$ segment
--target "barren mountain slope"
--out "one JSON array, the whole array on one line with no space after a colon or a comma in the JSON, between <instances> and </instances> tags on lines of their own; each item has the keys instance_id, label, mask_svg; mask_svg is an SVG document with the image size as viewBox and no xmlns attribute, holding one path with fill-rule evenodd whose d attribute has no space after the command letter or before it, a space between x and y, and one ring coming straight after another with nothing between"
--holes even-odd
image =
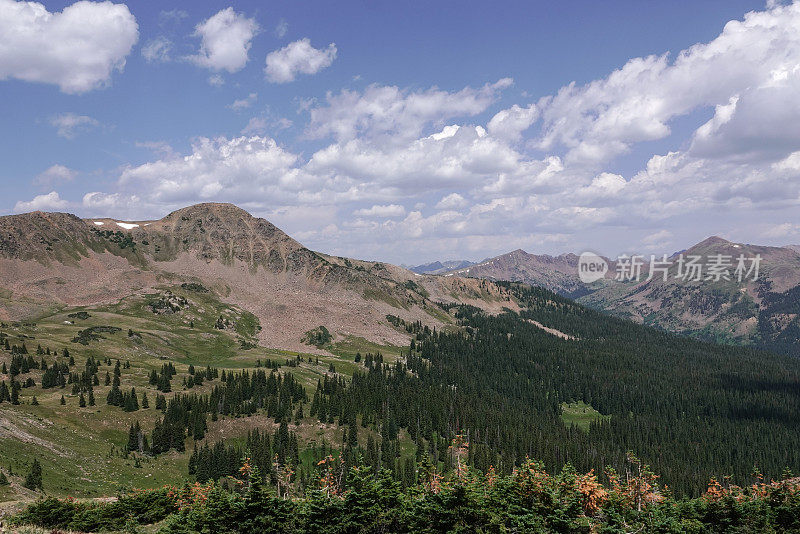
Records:
<instances>
[{"instance_id":1,"label":"barren mountain slope","mask_svg":"<svg viewBox=\"0 0 800 534\"><path fill-rule=\"evenodd\" d=\"M452 319L435 303L466 302L497 313L504 307L517 308L501 288L481 280L422 276L392 265L333 257L309 250L264 219L257 218L231 204L200 204L173 212L160 220L129 222L101 218L83 220L68 214L35 213L0 218L0 317L11 320L33 315L36 309L62 305L90 305L115 301L133 293L141 293L176 284L195 282L207 287L229 302L254 313L261 322L260 340L271 347L306 348L300 341L305 332L322 325L340 338L353 336L384 344L406 344L408 335L389 324L386 315L443 325Z\"/></svg>"}]
</instances>

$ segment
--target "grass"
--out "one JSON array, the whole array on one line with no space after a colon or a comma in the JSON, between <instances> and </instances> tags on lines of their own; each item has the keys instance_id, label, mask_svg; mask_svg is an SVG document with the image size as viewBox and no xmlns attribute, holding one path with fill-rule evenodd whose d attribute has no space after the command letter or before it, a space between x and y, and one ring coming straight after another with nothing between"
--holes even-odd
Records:
<instances>
[{"instance_id":1,"label":"grass","mask_svg":"<svg viewBox=\"0 0 800 534\"><path fill-rule=\"evenodd\" d=\"M610 416L603 415L592 407L592 406L581 401L566 403L568 402L561 403L561 417L564 424L568 426L572 425L576 426L582 430L588 433L590 425L593 421L605 420L610 419Z\"/></svg>"},{"instance_id":2,"label":"grass","mask_svg":"<svg viewBox=\"0 0 800 534\"><path fill-rule=\"evenodd\" d=\"M60 497L91 498L113 495L131 488L154 488L169 484L181 484L187 477L188 458L195 444L191 438L186 440L186 453L171 452L156 458L140 458L139 466L124 450L129 426L137 420L148 435L161 415L154 407L157 390L148 383L148 375L167 361L173 362L178 372L167 398L182 391L182 380L188 376L188 365L234 370L255 368L258 360L274 360L282 365L280 373L291 373L306 387L310 399L318 382L334 366L338 374L348 377L364 366L364 354L381 352L388 363L400 357L401 347L374 343L360 337L347 336L325 346L326 354L308 354L256 346L244 349L241 342L255 343L260 327L257 317L223 301L213 292L188 291L176 281L151 294L131 296L114 304L89 307L35 307L24 301L3 301L15 307L31 310L29 321L0 325L12 345L24 342L38 364L42 357L35 355L37 344L53 353L43 357L50 366L55 360L65 361L61 354L66 347L76 361L71 371L81 372L89 356L101 362L98 376L101 385L94 388L97 406L81 408L70 387L41 389L42 370L33 370L22 378L32 377L38 386L21 389L21 405L0 404L0 470L13 473L11 486L0 487L0 503L30 498L30 494L19 488L35 457L42 463L45 493ZM106 372L112 374L117 359L131 367L122 369L122 390L135 387L139 396L146 392L151 408L129 413L105 404L109 387L103 385ZM241 441L254 424L271 429L275 422L261 415L250 418L225 418L210 422L206 440L211 443L221 438ZM306 417L299 426L291 425L303 445L324 440L335 447L341 442L341 426L320 424L315 418ZM174 313L156 314L148 304L167 291L187 299L190 305ZM81 331L100 326L114 326L120 331L104 332L84 345L70 341ZM413 442L404 434L401 443L403 456L413 454ZM206 381L203 385L190 391L208 394L219 381ZM230 319L230 325L221 330L214 327L220 316ZM11 354L0 350L0 361L10 365ZM365 444L369 432L377 435L374 429L358 429ZM362 362L355 363L355 353L362 353ZM292 367L283 365L287 359L297 362ZM34 394L40 405L30 405ZM67 405L59 404L63 394ZM111 358L111 365L106 365L105 358ZM303 408L308 416L309 404ZM0 301L10 296L0 295ZM9 377L0 375L8 383Z\"/></svg>"}]
</instances>

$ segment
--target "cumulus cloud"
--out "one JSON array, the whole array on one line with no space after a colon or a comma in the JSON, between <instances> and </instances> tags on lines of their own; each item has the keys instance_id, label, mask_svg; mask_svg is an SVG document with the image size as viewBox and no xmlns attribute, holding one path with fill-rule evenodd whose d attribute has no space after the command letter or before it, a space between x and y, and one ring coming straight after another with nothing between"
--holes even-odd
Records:
<instances>
[{"instance_id":1,"label":"cumulus cloud","mask_svg":"<svg viewBox=\"0 0 800 534\"><path fill-rule=\"evenodd\" d=\"M227 7L196 26L194 35L201 38L201 44L198 53L188 58L198 65L216 71L226 70L231 73L241 70L247 62L252 40L259 28L255 20L234 11L232 7Z\"/></svg>"},{"instance_id":2,"label":"cumulus cloud","mask_svg":"<svg viewBox=\"0 0 800 534\"><path fill-rule=\"evenodd\" d=\"M124 4L101 3L81 1L66 7L60 12L49 12L42 3L11 0L0 0L0 80L14 78L30 82L57 84L62 92L76 94L108 86L114 71L123 71L127 57L138 38L138 26L135 18Z\"/></svg>"},{"instance_id":3,"label":"cumulus cloud","mask_svg":"<svg viewBox=\"0 0 800 534\"><path fill-rule=\"evenodd\" d=\"M514 82L507 78L477 89L467 87L454 93L435 88L419 91L403 90L395 86L370 85L362 92L344 90L338 94L327 94L325 105L310 108L310 122L307 132L313 137L333 136L340 141L346 141L361 136L372 138L380 137L402 141L419 137L424 128L431 124L441 125L446 120L457 117L473 116L484 111L494 102L499 91L510 86Z\"/></svg>"},{"instance_id":4,"label":"cumulus cloud","mask_svg":"<svg viewBox=\"0 0 800 534\"><path fill-rule=\"evenodd\" d=\"M466 207L468 204L467 200L461 195L458 193L452 193L445 196L435 205L436 209L443 210L449 210L461 208Z\"/></svg>"},{"instance_id":5,"label":"cumulus cloud","mask_svg":"<svg viewBox=\"0 0 800 534\"><path fill-rule=\"evenodd\" d=\"M512 142L517 141L522 137L522 133L530 127L538 117L539 113L538 109L533 103L524 109L516 104L509 108L501 111L494 115L487 125L489 133L494 136Z\"/></svg>"},{"instance_id":6,"label":"cumulus cloud","mask_svg":"<svg viewBox=\"0 0 800 534\"><path fill-rule=\"evenodd\" d=\"M538 141L538 147L547 150L565 147L567 161L590 164L602 163L629 149L633 143L664 138L672 132L668 121L701 107L718 106L717 126L724 122L723 116L732 112L731 106L740 108L748 101L758 105L760 111L774 110L787 102L774 93L767 97L772 88L798 89L792 83L798 75L797 63L800 52L800 34L796 31L800 20L800 3L776 7L766 11L748 13L742 21L733 20L726 24L721 34L709 43L697 44L678 53L673 61L667 54L632 59L607 77L582 86L571 84L562 88L556 95L540 100L544 129ZM797 110L796 99L790 99L792 117ZM779 120L782 131L788 122ZM709 126L701 135L714 129ZM730 100L738 94L738 102Z\"/></svg>"},{"instance_id":7,"label":"cumulus cloud","mask_svg":"<svg viewBox=\"0 0 800 534\"><path fill-rule=\"evenodd\" d=\"M64 165L56 164L50 167L46 170L38 175L34 179L34 184L38 186L49 188L56 183L69 182L73 180L77 175L77 171L70 169Z\"/></svg>"},{"instance_id":8,"label":"cumulus cloud","mask_svg":"<svg viewBox=\"0 0 800 534\"><path fill-rule=\"evenodd\" d=\"M288 198L296 200L298 192L306 186L303 178L294 166L299 156L282 149L273 139L254 136L229 139L223 138L214 139L200 138L195 143L191 154L181 158L167 160L163 159L137 166L124 169L119 180L121 186L147 192L148 199L157 204L192 202L203 199L224 198L233 202L246 202L258 197Z\"/></svg>"},{"instance_id":9,"label":"cumulus cloud","mask_svg":"<svg viewBox=\"0 0 800 534\"><path fill-rule=\"evenodd\" d=\"M57 129L57 135L66 139L72 139L78 134L89 130L101 124L95 119L85 115L80 115L70 112L52 116L49 123Z\"/></svg>"},{"instance_id":10,"label":"cumulus cloud","mask_svg":"<svg viewBox=\"0 0 800 534\"><path fill-rule=\"evenodd\" d=\"M328 94L320 101L302 101L300 113L308 113L304 137L323 141L308 156L292 151L264 133L281 129L280 120L266 114L252 118L238 138L197 139L188 154L165 154L148 163L125 168L112 197L93 197L85 202L116 202L122 207L134 195L147 205L176 206L209 199L231 201L253 206L311 246L337 253L405 261L403 254L467 257L470 250L479 258L514 248L561 247L556 252L603 246L608 254L643 246L652 249L690 245L724 217L736 220L737 240L782 239L796 231L796 214L800 204L800 36L800 4L777 5L728 24L716 38L676 54L635 58L607 76L584 85L571 84L539 100L493 108L512 81L506 78L480 87L415 89L376 85ZM675 141L673 151L634 154L642 159L633 171L621 172L613 160L638 144L668 136L677 117L691 114L704 124ZM757 219L760 225L740 224Z\"/></svg>"},{"instance_id":11,"label":"cumulus cloud","mask_svg":"<svg viewBox=\"0 0 800 534\"><path fill-rule=\"evenodd\" d=\"M391 204L387 205L374 205L369 208L364 208L354 211L354 215L365 217L374 217L385 218L400 217L404 216L406 212L403 206L396 204Z\"/></svg>"},{"instance_id":12,"label":"cumulus cloud","mask_svg":"<svg viewBox=\"0 0 800 534\"><path fill-rule=\"evenodd\" d=\"M59 194L55 191L51 191L50 193L36 196L31 201L18 201L13 208L14 212L21 213L25 213L33 211L47 211L63 209L68 206L68 202L60 198Z\"/></svg>"},{"instance_id":13,"label":"cumulus cloud","mask_svg":"<svg viewBox=\"0 0 800 534\"><path fill-rule=\"evenodd\" d=\"M269 53L266 57L265 73L268 80L274 83L286 83L294 81L298 74L312 75L332 64L337 54L337 49L335 43L330 43L326 49L317 49L312 46L308 37L291 43L280 49Z\"/></svg>"}]
</instances>

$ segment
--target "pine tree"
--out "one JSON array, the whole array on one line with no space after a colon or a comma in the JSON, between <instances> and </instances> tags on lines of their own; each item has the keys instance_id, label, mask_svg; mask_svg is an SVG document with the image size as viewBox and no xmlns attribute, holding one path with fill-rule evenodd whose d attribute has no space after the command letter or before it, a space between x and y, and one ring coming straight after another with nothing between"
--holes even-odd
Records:
<instances>
[{"instance_id":1,"label":"pine tree","mask_svg":"<svg viewBox=\"0 0 800 534\"><path fill-rule=\"evenodd\" d=\"M11 389L10 400L13 405L20 405L19 398L19 391L20 387L18 382L12 379L11 384Z\"/></svg>"},{"instance_id":2,"label":"pine tree","mask_svg":"<svg viewBox=\"0 0 800 534\"><path fill-rule=\"evenodd\" d=\"M42 469L38 459L34 459L29 472L26 476L23 486L28 489L33 490L43 490L42 481Z\"/></svg>"},{"instance_id":3,"label":"pine tree","mask_svg":"<svg viewBox=\"0 0 800 534\"><path fill-rule=\"evenodd\" d=\"M0 472L0 486L10 485L9 484L9 482L5 474L1 469Z\"/></svg>"},{"instance_id":4,"label":"pine tree","mask_svg":"<svg viewBox=\"0 0 800 534\"><path fill-rule=\"evenodd\" d=\"M31 401L31 405L34 406L38 406L39 404L39 403L36 396L34 395Z\"/></svg>"},{"instance_id":5,"label":"pine tree","mask_svg":"<svg viewBox=\"0 0 800 534\"><path fill-rule=\"evenodd\" d=\"M83 408L86 407L86 400L83 393L81 391L79 398L79 407Z\"/></svg>"},{"instance_id":6,"label":"pine tree","mask_svg":"<svg viewBox=\"0 0 800 534\"><path fill-rule=\"evenodd\" d=\"M142 393L141 406L144 410L149 408L149 401L146 392Z\"/></svg>"},{"instance_id":7,"label":"pine tree","mask_svg":"<svg viewBox=\"0 0 800 534\"><path fill-rule=\"evenodd\" d=\"M129 434L127 446L127 451L135 451L139 450L139 436L141 432L140 424L139 424L138 420L133 424L132 424L129 430Z\"/></svg>"},{"instance_id":8,"label":"pine tree","mask_svg":"<svg viewBox=\"0 0 800 534\"><path fill-rule=\"evenodd\" d=\"M66 405L65 397L62 394L60 401L61 406Z\"/></svg>"},{"instance_id":9,"label":"pine tree","mask_svg":"<svg viewBox=\"0 0 800 534\"><path fill-rule=\"evenodd\" d=\"M91 406L95 406L96 404L94 393L92 388L89 388L88 395L88 405Z\"/></svg>"}]
</instances>

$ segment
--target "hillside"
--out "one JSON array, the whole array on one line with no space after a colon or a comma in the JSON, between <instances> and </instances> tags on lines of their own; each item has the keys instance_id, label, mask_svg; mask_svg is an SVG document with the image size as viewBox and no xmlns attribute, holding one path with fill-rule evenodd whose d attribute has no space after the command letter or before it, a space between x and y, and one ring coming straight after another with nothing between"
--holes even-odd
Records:
<instances>
[{"instance_id":1,"label":"hillside","mask_svg":"<svg viewBox=\"0 0 800 534\"><path fill-rule=\"evenodd\" d=\"M686 257L699 256L705 259L721 255L731 258L733 263L741 254L748 258L761 257L758 280L746 279L743 284L735 280L688 280L678 277L677 253L668 259L672 262L666 282L659 273L651 280L647 280L648 264L643 265L640 282L615 280L616 264L612 261L608 272L602 280L586 285L578 277L578 257L572 253L555 257L531 254L518 250L448 274L477 277L492 280L513 280L546 288L612 314L673 332L719 342L751 345L796 355L800 354L800 317L797 298L800 284L800 252L790 247L774 247L735 243L713 236L680 253Z\"/></svg>"},{"instance_id":2,"label":"hillside","mask_svg":"<svg viewBox=\"0 0 800 534\"><path fill-rule=\"evenodd\" d=\"M551 473L570 463L580 470L625 469L629 449L639 456L679 495L697 495L711 476L733 475L736 482L746 483L755 464L767 478L780 476L784 467L800 470L800 407L795 393L800 385L800 360L698 342L604 315L541 289L507 283L497 285L519 305L520 312L489 314L466 304L440 308L453 322L445 331L390 315L383 320L408 341L403 346L379 345L363 339L332 339L320 328L307 337L304 351L277 350L259 344L260 322L254 314L229 303L202 284L183 282L109 304L53 309L23 322L0 322L0 467L12 484L0 487L0 501L30 500L42 494L22 487L34 459L43 467L43 486L49 495L97 498L191 480L223 480L238 473L246 450L272 487L286 465L296 472L291 491L298 496L324 473L326 456L336 457L337 469L352 465L359 454L372 468L384 467L402 487L413 485L424 469L453 473L453 440L461 436L470 444L466 462L474 469L508 474L527 457L542 461Z\"/></svg>"},{"instance_id":3,"label":"hillside","mask_svg":"<svg viewBox=\"0 0 800 534\"><path fill-rule=\"evenodd\" d=\"M409 492L432 476L459 476L458 455L475 472L510 476L529 457L544 462L543 471L594 470L605 484L612 481L602 471L609 464L620 472L630 467L629 450L637 455L678 495L699 495L710 478L732 475L738 484L748 483L754 464L767 477L779 477L785 467L799 470L800 360L765 352L704 343L603 314L546 290L516 283L455 276L423 276L393 265L331 256L310 251L267 222L230 205L206 204L179 210L158 221L82 220L70 215L38 213L2 218L0 353L0 471L11 483L0 487L0 514L43 494L102 500L114 495L138 495L133 489L215 481L229 489L244 468L257 467L265 486L296 498L335 470L342 490L352 483L349 472L359 461ZM772 257L771 278L776 287L789 287L792 256L784 256L785 269ZM767 299L761 301L774 314L794 314L787 302ZM716 251L726 243L713 241L702 245ZM570 259L551 259L565 271Z\"/></svg>"},{"instance_id":4,"label":"hillside","mask_svg":"<svg viewBox=\"0 0 800 534\"><path fill-rule=\"evenodd\" d=\"M257 218L231 204L202 204L178 210L157 221L118 221L110 219L80 219L69 214L37 213L0 217L0 320L21 320L55 306L81 306L112 303L130 295L151 291L163 284L197 282L213 290L230 303L244 308L256 315L263 327L258 336L260 342L274 348L301 349L303 333L323 325L338 339L357 337L380 343L404 344L407 339L386 323L386 314L396 315L410 321L421 320L442 326L450 321L435 302L465 302L498 311L504 306L515 307L497 288L469 279L441 280L380 263L331 257L309 250L264 219Z\"/></svg>"}]
</instances>

